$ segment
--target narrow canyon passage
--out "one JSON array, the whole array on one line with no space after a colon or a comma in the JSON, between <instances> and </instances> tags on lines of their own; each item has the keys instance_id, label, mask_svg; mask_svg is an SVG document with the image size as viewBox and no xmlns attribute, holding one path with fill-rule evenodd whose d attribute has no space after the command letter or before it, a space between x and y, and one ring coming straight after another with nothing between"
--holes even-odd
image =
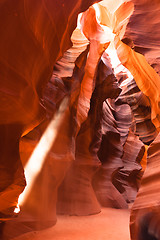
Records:
<instances>
[{"instance_id":1,"label":"narrow canyon passage","mask_svg":"<svg viewBox=\"0 0 160 240\"><path fill-rule=\"evenodd\" d=\"M160 240L160 60L160 0L4 0L0 0L0 7L0 114L0 240Z\"/></svg>"}]
</instances>

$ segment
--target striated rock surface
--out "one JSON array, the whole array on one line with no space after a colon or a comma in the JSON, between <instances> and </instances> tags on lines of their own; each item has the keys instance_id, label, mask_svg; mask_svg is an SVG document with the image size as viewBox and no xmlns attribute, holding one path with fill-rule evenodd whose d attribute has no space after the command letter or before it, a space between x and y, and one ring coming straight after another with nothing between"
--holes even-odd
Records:
<instances>
[{"instance_id":1,"label":"striated rock surface","mask_svg":"<svg viewBox=\"0 0 160 240\"><path fill-rule=\"evenodd\" d=\"M153 67L158 74L160 73L160 68L159 55L160 51L159 40L160 33L159 26L160 22L159 15L158 13L160 8L160 4L159 1L155 0L152 1L148 0L144 0L140 1L136 0L131 0L134 4L134 11L131 17L127 26L125 35L129 37L129 38L133 40L135 48L135 52L136 51L143 54L147 60L149 64Z\"/></svg>"},{"instance_id":2,"label":"striated rock surface","mask_svg":"<svg viewBox=\"0 0 160 240\"><path fill-rule=\"evenodd\" d=\"M142 168L140 164L145 151L145 149L144 145L135 134L131 131L129 133L126 141L123 148L123 157L122 155L123 168L116 172L112 180L114 184L119 191L123 196L125 200L129 203L134 201L136 197L138 190L139 190L140 182L142 175L141 170Z\"/></svg>"},{"instance_id":3,"label":"striated rock surface","mask_svg":"<svg viewBox=\"0 0 160 240\"><path fill-rule=\"evenodd\" d=\"M135 50L143 54L144 54L145 58L141 55L132 51L128 47L124 47L123 51L122 48L118 50L120 60L130 71L134 77L137 84L140 89L145 95L149 97L151 104L152 108L151 113L152 121L158 129L159 122L158 124L158 115L159 109L158 104L159 100L159 95L158 91L159 87L159 77L155 72L159 73L159 34L160 36L159 29L159 21L158 10L160 6L158 1L149 1L145 0L140 2L139 1L133 0L135 6L135 10L133 14L127 27L126 36L133 40L135 46ZM155 71L146 63L148 62L155 70ZM123 59L121 58L121 54L123 54ZM130 52L127 53L128 49ZM125 50L126 54L124 54Z\"/></svg>"},{"instance_id":4,"label":"striated rock surface","mask_svg":"<svg viewBox=\"0 0 160 240\"><path fill-rule=\"evenodd\" d=\"M159 126L159 104L158 106L159 98L159 91L158 91L160 83L160 78L158 74L155 71L147 62L144 56L138 53L133 51L130 47L123 43L117 38L115 41L118 56L123 65L132 73L137 84L140 89L145 95L149 97L151 105L151 118L153 123L156 127L158 130Z\"/></svg>"},{"instance_id":5,"label":"striated rock surface","mask_svg":"<svg viewBox=\"0 0 160 240\"><path fill-rule=\"evenodd\" d=\"M92 185L93 176L96 171L100 166L100 162L97 155L101 142L102 130L101 132L102 112L103 100L109 97L113 98L117 97L120 91L117 81L112 74L107 77L106 72L108 69L101 60L98 66L98 70L100 69L97 74L96 81L96 86L94 91L92 95L90 109L86 121L82 124L80 129L76 138L76 143L75 160L66 175L62 184L59 189L59 196L57 208L58 213L64 214L77 215L87 215L94 214L101 211L100 210L99 202L98 204Z\"/></svg>"},{"instance_id":6,"label":"striated rock surface","mask_svg":"<svg viewBox=\"0 0 160 240\"><path fill-rule=\"evenodd\" d=\"M115 174L120 168L123 168L122 156L123 154L123 144L125 143L131 123L132 118L131 117L131 113L129 105L121 105L116 109L114 102L110 105L106 100L103 105L103 111L102 136L102 140L98 155L102 163L100 170L96 174L93 183L96 193L97 197L103 207L108 207L123 208L127 208L127 204L123 197L120 193L115 187L112 182ZM127 122L129 126L125 124L123 125L125 118L125 123Z\"/></svg>"},{"instance_id":7,"label":"striated rock surface","mask_svg":"<svg viewBox=\"0 0 160 240\"><path fill-rule=\"evenodd\" d=\"M147 167L143 176L140 188L136 199L132 208L130 222L131 235L131 239L138 239L139 235L142 234L140 239L146 239L148 238L150 234L156 237L156 232L158 231L159 227L159 222L157 213L159 213L160 201L159 186L160 182L159 177L159 171L160 139L160 135L158 134L156 138L148 148L147 165ZM145 235L145 231L146 233L148 235Z\"/></svg>"},{"instance_id":8,"label":"striated rock surface","mask_svg":"<svg viewBox=\"0 0 160 240\"><path fill-rule=\"evenodd\" d=\"M17 203L18 196L23 189L25 184L23 172L19 158L19 140L22 134L25 134L35 126L41 122L45 115L42 97L43 90L45 85L52 75L53 67L55 63L71 45L70 37L76 25L76 21L78 13L87 9L94 1L68 1L70 2L60 1L57 2L48 0L33 1L28 0L20 1L11 1L5 0L0 3L0 10L1 22L4 22L0 26L1 35L0 44L0 66L1 78L0 97L1 101L0 112L1 135L5 141L1 144L0 148L3 153L0 161L0 165L3 173L1 176L2 182L7 181L4 187L4 183L0 197L2 202L5 194L5 202L9 198L8 206L4 210L3 203L0 207L0 211L7 215L13 212L13 208ZM14 167L10 168L11 159ZM8 191L11 187L10 195L8 197ZM63 23L61 20L63 16ZM6 189L7 193L4 192ZM18 184L16 179L18 179Z\"/></svg>"},{"instance_id":9,"label":"striated rock surface","mask_svg":"<svg viewBox=\"0 0 160 240\"><path fill-rule=\"evenodd\" d=\"M139 136L140 140L145 144L149 144L154 140L158 133L154 125L151 120L151 108L150 103L148 99L139 89L134 79L133 78L128 81L128 79L125 79L123 75L121 80L120 81L120 86L122 90L121 94L120 95L116 101L117 104L121 104L126 103L130 106L134 117L135 125L135 134Z\"/></svg>"},{"instance_id":10,"label":"striated rock surface","mask_svg":"<svg viewBox=\"0 0 160 240\"><path fill-rule=\"evenodd\" d=\"M0 3L1 19L3 19L3 24L0 29L2 34L0 51L1 53L1 72L3 81L1 83L1 111L1 124L15 123L19 122L24 125L32 124L41 119L41 117L43 110L40 100L45 83L50 79L53 67L56 61L71 45L71 41L70 39L72 32L76 26L76 22L77 14L87 8L93 1L78 2L71 1L67 3L63 1L56 2L47 0L37 1L33 2L29 0L21 1L13 1L11 2L6 0ZM64 20L63 23L59 20L63 17Z\"/></svg>"}]
</instances>

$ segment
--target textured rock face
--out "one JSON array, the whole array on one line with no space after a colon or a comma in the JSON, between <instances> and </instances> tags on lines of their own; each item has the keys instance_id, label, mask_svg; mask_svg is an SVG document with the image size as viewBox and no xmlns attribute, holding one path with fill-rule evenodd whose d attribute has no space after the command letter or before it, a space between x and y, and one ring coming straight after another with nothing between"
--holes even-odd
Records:
<instances>
[{"instance_id":1,"label":"textured rock face","mask_svg":"<svg viewBox=\"0 0 160 240\"><path fill-rule=\"evenodd\" d=\"M135 50L143 54L151 66L159 73L159 38L160 32L159 28L160 20L158 14L158 13L160 6L159 1L155 0L152 1L148 0L139 1L137 0L133 0L134 6L135 11L133 12L126 30L126 36L130 37L133 41L135 46Z\"/></svg>"},{"instance_id":2,"label":"textured rock face","mask_svg":"<svg viewBox=\"0 0 160 240\"><path fill-rule=\"evenodd\" d=\"M96 80L96 86L91 99L90 109L86 121L83 122L76 138L75 161L72 165L67 174L59 190L58 213L65 213L73 215L88 215L97 213L100 211L100 207L97 201L94 191L92 187L92 182L93 176L97 169L99 168L100 164L97 154L100 146L102 133L101 131L102 113L103 100L109 97L114 98L119 94L120 90L118 87L118 83L113 74L109 75L110 76L105 75L107 68L101 60L98 67L101 71L97 73ZM79 190L77 194L77 189Z\"/></svg>"},{"instance_id":3,"label":"textured rock face","mask_svg":"<svg viewBox=\"0 0 160 240\"><path fill-rule=\"evenodd\" d=\"M139 234L142 234L141 239L145 239L145 234L143 228L143 223L146 224L146 232L148 232L149 231L151 235L155 235L159 228L159 219L157 216L157 210L159 213L159 198L160 200L159 191L159 158L160 136L158 133L158 135L151 145L148 147L147 166L147 167L143 176L140 189L132 209L131 216L131 235L132 239L137 239ZM154 218L154 222L153 220L152 218Z\"/></svg>"},{"instance_id":4,"label":"textured rock face","mask_svg":"<svg viewBox=\"0 0 160 240\"><path fill-rule=\"evenodd\" d=\"M141 173L141 169L140 162L143 156L144 152L144 146L142 142L135 135L131 130L132 126L132 118L130 106L127 104L120 105L116 105L115 101L109 102L105 101L103 108L103 118L102 131L103 133L101 146L99 150L98 155L102 163L100 170L96 175L94 181L95 190L98 198L102 205L106 207L127 208L127 202L133 202L136 196L139 185L139 180ZM133 151L129 150L131 145Z\"/></svg>"},{"instance_id":5,"label":"textured rock face","mask_svg":"<svg viewBox=\"0 0 160 240\"><path fill-rule=\"evenodd\" d=\"M147 153L147 166L141 185L140 189L135 202L132 209L131 216L131 239L159 239L159 202L159 190L157 189L159 185L158 181L159 177L158 169L159 149L159 134L155 140L154 139L157 134L152 126L150 129L150 134L152 129L152 133L149 137L154 136L152 139L153 143L149 147ZM138 52L143 54L148 62L154 69L158 74L160 73L159 56L160 47L159 46L159 38L160 34L159 30L160 20L158 13L160 6L159 1L148 1L150 0L139 1L133 0L135 6L135 10L133 14L127 27L126 36L132 39L135 45L134 49ZM140 73L149 79L147 81L146 87L144 87L145 83L143 79L143 84L139 84L135 77L136 82L140 89L149 97L151 104L152 110L151 114L154 124L158 129L159 125L159 85L159 78L147 65L146 61L139 55L137 53L134 57L140 66L142 60L142 67ZM152 84L154 80L149 81L154 75L156 80L153 88ZM143 127L143 132L149 127ZM133 65L138 69L136 65L132 62ZM146 124L146 126L151 126L151 124ZM142 73L143 69L145 71Z\"/></svg>"},{"instance_id":6,"label":"textured rock face","mask_svg":"<svg viewBox=\"0 0 160 240\"><path fill-rule=\"evenodd\" d=\"M71 45L70 37L76 25L76 21L78 13L87 9L94 1L59 1L57 2L48 0L36 1L25 0L23 1L9 1L5 0L0 3L0 8L1 22L4 22L0 26L1 35L0 44L0 66L1 78L0 97L1 101L0 112L0 118L2 143L0 148L3 152L0 163L3 174L1 174L2 181L2 190L5 191L0 197L3 203L3 195L7 199L8 190L13 189L10 193L14 203L8 202L8 207L6 200L5 209L1 203L0 211L8 215L13 209L16 204L19 193L23 190L25 183L22 169L18 174L17 170L20 164L19 153L19 140L22 135L39 123L44 118L45 114L44 108L42 102L42 93L45 85L52 75L53 66L57 60ZM13 179L19 179L23 179L18 181L12 185ZM10 169L11 158L14 168ZM5 184L3 180L8 178L9 179ZM63 23L61 20L63 17Z\"/></svg>"},{"instance_id":7,"label":"textured rock face","mask_svg":"<svg viewBox=\"0 0 160 240\"><path fill-rule=\"evenodd\" d=\"M76 26L76 22L77 14L87 8L88 6L94 2L77 2L71 1L67 3L64 1L58 1L58 2L46 0L31 2L33 1L13 1L11 2L6 0L2 2L0 6L1 14L1 19L3 19L3 24L0 29L2 34L0 51L1 53L1 75L3 80L1 83L1 124L6 124L19 122L24 125L27 125L39 120L43 111L40 99L44 85L50 78L52 73L52 69L56 61L71 45L70 39L72 32ZM63 17L63 23L59 20ZM55 13L55 8L58 11Z\"/></svg>"},{"instance_id":8,"label":"textured rock face","mask_svg":"<svg viewBox=\"0 0 160 240\"><path fill-rule=\"evenodd\" d=\"M135 51L142 53L145 57L148 63L154 68L157 73L159 73L159 53L160 49L159 48L159 21L158 10L160 7L159 1L149 1L145 0L140 2L135 0L134 2L135 6L135 10L131 18L127 28L126 35L130 37L133 41L135 46ZM137 54L130 58L134 67L138 69L133 59L134 57L136 62L139 61L137 65L141 68L141 77L142 79L144 75L144 77L147 81L140 79L137 74L138 79L139 78L136 82L141 91L147 96L148 96L151 102L152 110L152 116L153 122L155 118L155 124L158 128L158 114L159 111L158 106L159 91L158 93L159 85L159 78L151 68L147 64L144 58ZM152 86L152 83L157 85ZM133 70L136 75L137 73ZM131 69L128 70L132 72ZM153 82L155 78L155 83ZM147 20L150 19L150 21Z\"/></svg>"},{"instance_id":9,"label":"textured rock face","mask_svg":"<svg viewBox=\"0 0 160 240\"><path fill-rule=\"evenodd\" d=\"M138 191L139 190L140 180L142 176L141 171L141 167L140 163L144 154L145 149L144 145L134 133L130 130L126 141L124 145L123 151L124 151L122 158L123 166L118 172L116 172L112 181L116 187L123 196L125 200L129 203L134 202L135 199Z\"/></svg>"},{"instance_id":10,"label":"textured rock face","mask_svg":"<svg viewBox=\"0 0 160 240\"><path fill-rule=\"evenodd\" d=\"M147 62L144 56L140 54L135 52L129 47L124 44L119 40L117 38L116 42L116 45L118 56L123 65L127 67L134 77L136 82L140 89L145 95L149 97L151 104L151 117L152 121L158 130L159 126L159 108L158 104L159 100L159 93L158 91L160 82L160 78L158 74L155 71Z\"/></svg>"},{"instance_id":11,"label":"textured rock face","mask_svg":"<svg viewBox=\"0 0 160 240\"><path fill-rule=\"evenodd\" d=\"M151 120L151 108L150 103L147 97L141 92L136 83L134 79L132 79L129 81L123 77L124 79L121 85L119 86L123 89L119 97L116 101L117 104L122 104L127 103L131 108L134 117L135 123L135 134L139 136L140 140L145 144L149 145L155 138L157 136L157 132L158 132L155 127Z\"/></svg>"}]
</instances>

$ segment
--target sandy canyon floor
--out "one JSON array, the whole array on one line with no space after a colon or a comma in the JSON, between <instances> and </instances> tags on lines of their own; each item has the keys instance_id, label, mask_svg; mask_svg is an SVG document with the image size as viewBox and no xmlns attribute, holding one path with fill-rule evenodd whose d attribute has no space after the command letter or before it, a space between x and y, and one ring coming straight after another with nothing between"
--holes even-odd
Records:
<instances>
[{"instance_id":1,"label":"sandy canyon floor","mask_svg":"<svg viewBox=\"0 0 160 240\"><path fill-rule=\"evenodd\" d=\"M78 240L130 240L129 229L129 210L121 210L115 209L103 208L101 212L96 215L76 217L78 216L57 216L57 224L51 228L46 229L42 231L39 231L26 233L17 237L11 238L9 239L20 240L73 240L71 239ZM17 227L14 231L20 231ZM9 236L11 233L8 232Z\"/></svg>"}]
</instances>

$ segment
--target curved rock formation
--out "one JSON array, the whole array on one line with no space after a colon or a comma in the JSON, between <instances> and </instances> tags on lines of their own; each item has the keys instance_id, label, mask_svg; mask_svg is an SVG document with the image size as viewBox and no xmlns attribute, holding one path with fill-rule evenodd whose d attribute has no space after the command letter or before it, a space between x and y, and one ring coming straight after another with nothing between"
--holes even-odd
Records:
<instances>
[{"instance_id":1,"label":"curved rock formation","mask_svg":"<svg viewBox=\"0 0 160 240\"><path fill-rule=\"evenodd\" d=\"M120 95L116 101L117 104L121 104L126 103L130 106L134 117L135 123L135 134L139 136L140 139L143 143L148 145L154 140L158 133L154 125L151 120L151 108L150 103L148 99L139 89L134 79L133 78L128 81L128 79L120 80L121 83L120 86L122 89L122 91ZM121 77L124 78L124 76Z\"/></svg>"},{"instance_id":2,"label":"curved rock formation","mask_svg":"<svg viewBox=\"0 0 160 240\"><path fill-rule=\"evenodd\" d=\"M131 115L130 108L127 104L119 106L116 110L114 103L110 104L106 101L103 106L103 113L102 134L103 132L101 146L99 150L98 155L102 163L102 165L99 171L96 175L93 183L98 198L102 206L108 207L123 208L127 208L127 205L124 199L121 195L119 191L116 189L112 183L114 174L121 168L123 168L122 156L123 154L123 144L125 143L131 123ZM127 128L125 123L124 125L125 127L124 130L120 123L123 123L124 119L126 123L128 119L129 126ZM119 110L119 115L117 110ZM129 119L128 117L129 114Z\"/></svg>"},{"instance_id":3,"label":"curved rock formation","mask_svg":"<svg viewBox=\"0 0 160 240\"><path fill-rule=\"evenodd\" d=\"M145 232L143 232L143 226L146 221L146 233L151 228L150 234L152 235L153 234L156 238L156 232L159 228L159 227L152 230L151 216L153 215L153 218L155 218L155 225L159 226L159 221L160 220L156 219L157 211L159 212L159 204L160 200L159 187L159 158L160 150L159 152L160 142L160 135L158 134L156 138L148 148L147 167L144 174L142 179L141 186L137 195L137 197L132 208L131 215L131 238L134 239L139 239L138 236L139 234L143 234L142 235L140 239L147 239L148 236L149 238L149 232L145 237Z\"/></svg>"},{"instance_id":4,"label":"curved rock formation","mask_svg":"<svg viewBox=\"0 0 160 240\"><path fill-rule=\"evenodd\" d=\"M137 79L135 78L137 84L142 91L148 96L150 100L153 113L152 116L153 122L158 130L159 132L159 76L160 72L159 55L160 50L159 43L159 38L160 34L159 29L160 20L158 12L160 5L159 1L151 1L147 0L141 1L133 0L135 6L135 10L133 14L127 27L126 36L133 40L134 46L135 51L140 53L144 55L146 59L140 55L131 51L128 56L129 57L128 62L131 61L128 67L129 67L131 71L131 65L134 65L133 73L137 74L137 70L140 73L142 82L139 84L139 75ZM147 168L144 175L139 193L133 206L131 214L131 239L159 239L159 227L157 228L159 224L159 214L157 214L159 211L158 196L159 190L157 190L158 184L158 161L159 147L158 143L159 139L159 134L157 137L149 147L148 151L148 155L147 162L148 160ZM147 127L143 127L143 131L145 131ZM151 65L151 67L147 64L146 61ZM155 72L150 68L154 68ZM154 73L158 73L158 75ZM127 67L127 61L126 64Z\"/></svg>"},{"instance_id":5,"label":"curved rock formation","mask_svg":"<svg viewBox=\"0 0 160 240\"><path fill-rule=\"evenodd\" d=\"M102 112L103 100L109 97L113 98L117 97L120 91L117 81L113 75L113 74L107 76L106 73L108 69L101 60L98 66L98 70L102 70L97 72L98 76L96 78L96 86L94 91L92 95L90 109L86 121L82 124L80 129L76 138L76 143L75 160L69 170L64 180L59 189L59 199L57 208L59 213L74 215L87 215L94 214L100 212L100 208L94 193L92 186L92 182L93 176L96 171L100 166L100 162L97 155L101 142L102 130L101 132Z\"/></svg>"},{"instance_id":6,"label":"curved rock formation","mask_svg":"<svg viewBox=\"0 0 160 240\"><path fill-rule=\"evenodd\" d=\"M123 196L125 200L129 203L134 202L135 199L138 191L139 190L140 182L142 176L141 169L142 169L140 164L143 156L144 154L145 149L144 145L135 134L131 131L130 131L128 135L127 139L124 145L123 150L124 152L122 157L123 167L116 173L115 174L112 181L116 187Z\"/></svg>"},{"instance_id":7,"label":"curved rock formation","mask_svg":"<svg viewBox=\"0 0 160 240\"><path fill-rule=\"evenodd\" d=\"M159 128L159 104L158 106L159 100L159 91L158 91L160 83L160 78L158 74L155 71L147 62L144 56L134 51L128 46L120 41L118 37L117 39L116 37L115 44L117 50L118 56L121 62L132 74L139 88L145 95L149 97L151 104L151 117L152 121L156 127L158 130Z\"/></svg>"},{"instance_id":8,"label":"curved rock formation","mask_svg":"<svg viewBox=\"0 0 160 240\"><path fill-rule=\"evenodd\" d=\"M1 165L4 170L1 176L2 180L9 177L10 179L0 195L3 201L3 194L8 194L8 188L12 187L10 193L10 201L9 199L7 210L3 208L3 203L0 207L0 212L8 214L13 212L13 206L16 206L18 196L24 187L24 180L23 171L17 176L22 176L18 185L13 183L14 187L11 184L15 175L16 179L19 162L19 140L22 134L24 134L42 121L45 115L44 108L42 102L42 94L45 84L50 78L52 74L54 64L71 45L70 37L76 25L76 19L79 12L86 10L94 1L68 1L70 2L60 1L57 2L48 0L34 1L26 0L11 1L5 0L0 3L0 8L1 22L3 22L0 27L1 34L0 45L0 60L1 82L0 94L1 104L0 110L1 136L5 137L5 142L0 146L1 152L5 153L1 157ZM14 168L10 169L9 164L11 160ZM61 21L62 15L64 20ZM13 204L11 200L13 198Z\"/></svg>"},{"instance_id":9,"label":"curved rock formation","mask_svg":"<svg viewBox=\"0 0 160 240\"><path fill-rule=\"evenodd\" d=\"M152 1L148 0L144 0L140 1L136 0L131 0L134 4L134 9L135 9L131 17L127 26L125 35L131 39L132 39L134 43L135 51L136 51L144 55L147 60L147 61L155 70L158 74L160 73L159 62L159 50L160 52L159 44L159 40L160 32L159 27L160 21L158 13L160 8L160 4L159 1L155 0Z\"/></svg>"}]
</instances>

